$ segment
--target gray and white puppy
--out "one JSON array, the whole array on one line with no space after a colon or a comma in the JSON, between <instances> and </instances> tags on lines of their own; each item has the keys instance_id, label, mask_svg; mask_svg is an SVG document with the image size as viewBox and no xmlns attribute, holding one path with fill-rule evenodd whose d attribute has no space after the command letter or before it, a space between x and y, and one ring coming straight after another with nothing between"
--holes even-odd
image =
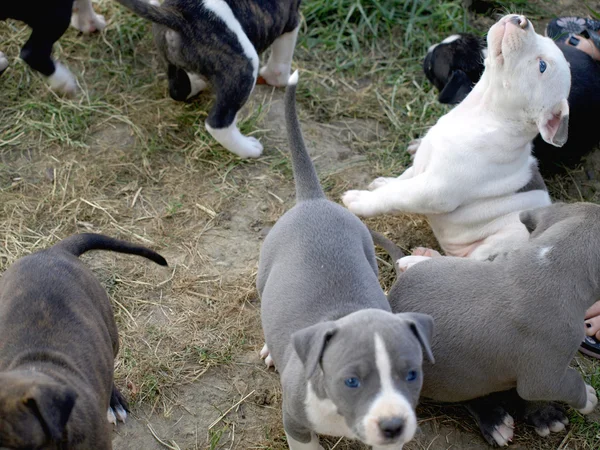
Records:
<instances>
[{"instance_id":1,"label":"gray and white puppy","mask_svg":"<svg viewBox=\"0 0 600 450\"><path fill-rule=\"evenodd\" d=\"M279 219L267 236L261 250L257 285L262 301L261 312L264 334L274 362L280 373L283 390L283 422L289 446L291 450L316 450L320 448L316 433L357 438L376 449L399 449L414 436L417 425L414 409L418 400L422 383L421 369L424 351L433 362L429 344L434 323L430 316L415 313L393 314L379 283L373 241L366 226L354 215L341 206L326 199L305 146L296 112L295 99L297 77L296 73L290 77L285 99L286 121L296 185L297 204Z\"/></svg>"},{"instance_id":2,"label":"gray and white puppy","mask_svg":"<svg viewBox=\"0 0 600 450\"><path fill-rule=\"evenodd\" d=\"M584 382L581 375L569 366L585 335L582 324L586 311L600 296L600 206L588 203L558 204L521 212L520 219L530 233L530 238L521 248L499 255L492 261L480 261L456 257L437 257L412 265L397 279L388 296L393 311L418 311L433 316L436 323L436 334L431 345L436 357L436 365L424 364L423 396L437 401L454 402L471 400L496 392L516 388L517 395L526 401L562 401L577 409L583 414L591 413L597 403L596 391ZM503 445L512 437L511 418L500 412L497 443ZM559 424L550 424L553 432L561 428ZM402 268L403 258L395 263Z\"/></svg>"},{"instance_id":3,"label":"gray and white puppy","mask_svg":"<svg viewBox=\"0 0 600 450\"><path fill-rule=\"evenodd\" d=\"M206 121L206 130L225 148L243 158L258 158L264 148L256 138L242 135L236 124L237 113L246 102L255 86L259 73L264 82L276 86L285 86L289 77L292 59L299 27L299 0L167 0L160 6L157 0L116 0L121 4L154 23L154 38L161 58L167 68L170 95L173 99L183 101L197 94L210 83L215 90L216 100ZM271 46L272 52L266 65L259 70L259 54Z\"/></svg>"}]
</instances>

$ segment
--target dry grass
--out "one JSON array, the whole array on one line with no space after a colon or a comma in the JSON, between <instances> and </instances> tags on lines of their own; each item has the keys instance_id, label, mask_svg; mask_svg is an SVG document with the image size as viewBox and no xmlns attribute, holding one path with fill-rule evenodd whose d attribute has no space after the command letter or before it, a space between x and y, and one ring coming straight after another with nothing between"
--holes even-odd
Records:
<instances>
[{"instance_id":1,"label":"dry grass","mask_svg":"<svg viewBox=\"0 0 600 450\"><path fill-rule=\"evenodd\" d=\"M276 377L263 371L255 355L262 339L254 281L261 236L293 202L291 173L279 122L273 121L268 109L282 94L266 88L258 89L243 115L242 130L259 136L267 145L265 156L254 162L240 161L214 143L201 126L213 99L209 92L186 104L170 101L150 35L150 25L109 0L99 0L96 7L109 21L103 34L82 37L71 29L61 40L54 53L77 75L83 94L71 100L58 97L16 57L29 31L18 22L0 23L0 41L12 67L1 77L0 122L0 270L22 256L46 247L76 231L96 231L142 243L162 252L171 264L166 270L132 257L98 254L84 257L112 296L121 338L121 351L116 366L117 383L131 400L136 414L150 420L156 436L175 448L285 448L279 414L280 393ZM460 1L405 0L395 1L305 0L303 9L305 20L295 62L302 70L299 99L307 135L324 147L342 147L356 162L345 162L339 156L317 158L323 184L331 199L373 174L384 176L396 174L409 163L403 148L446 111L421 75L420 60L426 48L451 32L469 29ZM367 221L373 228L384 232L407 250L419 245L435 246L435 241L423 218L405 216ZM598 448L600 427L573 414L570 434L545 442L527 432L519 434L524 448ZM207 424L224 416L209 432L195 430L193 439L182 434L165 437L181 411L192 407L187 395L213 414ZM424 425L435 424L434 434L447 427L469 432L479 442L477 432L459 408L424 407ZM552 184L553 194L565 199L596 198L594 187L579 170ZM394 272L381 253L382 284L390 287ZM596 387L600 387L600 366L581 360ZM359 448L354 443L327 441L335 449ZM228 392L221 403L210 401L221 392ZM151 433L145 425L135 439ZM163 418L170 427L158 426Z\"/></svg>"}]
</instances>

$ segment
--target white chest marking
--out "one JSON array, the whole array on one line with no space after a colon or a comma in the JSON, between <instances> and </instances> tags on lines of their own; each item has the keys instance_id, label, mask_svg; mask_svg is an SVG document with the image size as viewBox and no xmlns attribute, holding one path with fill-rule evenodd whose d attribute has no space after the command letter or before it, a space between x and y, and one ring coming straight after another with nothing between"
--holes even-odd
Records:
<instances>
[{"instance_id":1,"label":"white chest marking","mask_svg":"<svg viewBox=\"0 0 600 450\"><path fill-rule=\"evenodd\" d=\"M312 384L308 381L305 404L307 417L313 426L314 431L319 434L334 436L344 436L350 438L357 438L352 431L347 425L343 417L337 411L336 405L329 399L322 399L318 398L313 389Z\"/></svg>"},{"instance_id":2,"label":"white chest marking","mask_svg":"<svg viewBox=\"0 0 600 450\"><path fill-rule=\"evenodd\" d=\"M234 15L229 5L223 0L204 0L204 6L211 11L224 22L229 29L237 36L239 42L242 47L245 54L251 61L254 69L254 78L256 79L258 73L259 59L255 48L243 30L239 22Z\"/></svg>"}]
</instances>

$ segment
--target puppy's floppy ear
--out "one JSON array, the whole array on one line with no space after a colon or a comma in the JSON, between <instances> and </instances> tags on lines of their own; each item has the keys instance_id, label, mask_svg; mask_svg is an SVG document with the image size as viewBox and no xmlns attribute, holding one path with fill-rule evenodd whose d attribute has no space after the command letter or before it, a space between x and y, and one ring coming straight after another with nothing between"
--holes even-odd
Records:
<instances>
[{"instance_id":1,"label":"puppy's floppy ear","mask_svg":"<svg viewBox=\"0 0 600 450\"><path fill-rule=\"evenodd\" d=\"M561 147L567 142L568 136L569 112L568 100L564 99L551 111L543 112L537 121L537 127L544 141L556 147Z\"/></svg>"},{"instance_id":2,"label":"puppy's floppy ear","mask_svg":"<svg viewBox=\"0 0 600 450\"><path fill-rule=\"evenodd\" d=\"M431 363L435 362L431 347L431 341L433 337L434 325L434 319L430 315L412 312L410 313L400 313L395 315L407 322L409 327L422 346L424 352Z\"/></svg>"},{"instance_id":3,"label":"puppy's floppy ear","mask_svg":"<svg viewBox=\"0 0 600 450\"><path fill-rule=\"evenodd\" d=\"M455 104L459 103L469 94L472 89L473 85L471 81L466 74L466 73L461 70L454 70L452 74L438 97L438 102L445 104Z\"/></svg>"},{"instance_id":4,"label":"puppy's floppy ear","mask_svg":"<svg viewBox=\"0 0 600 450\"><path fill-rule=\"evenodd\" d=\"M328 341L338 330L336 323L332 321L328 321L318 323L309 327L299 330L292 335L292 344L295 350L304 366L306 378L312 377L320 362Z\"/></svg>"},{"instance_id":5,"label":"puppy's floppy ear","mask_svg":"<svg viewBox=\"0 0 600 450\"><path fill-rule=\"evenodd\" d=\"M77 393L72 388L55 383L50 383L36 385L30 388L23 398L22 401L37 417L51 441L56 442L60 442L77 397Z\"/></svg>"},{"instance_id":6,"label":"puppy's floppy ear","mask_svg":"<svg viewBox=\"0 0 600 450\"><path fill-rule=\"evenodd\" d=\"M536 209L527 210L521 211L519 215L519 219L523 224L527 230L530 234L536 229L539 222L539 216Z\"/></svg>"}]
</instances>

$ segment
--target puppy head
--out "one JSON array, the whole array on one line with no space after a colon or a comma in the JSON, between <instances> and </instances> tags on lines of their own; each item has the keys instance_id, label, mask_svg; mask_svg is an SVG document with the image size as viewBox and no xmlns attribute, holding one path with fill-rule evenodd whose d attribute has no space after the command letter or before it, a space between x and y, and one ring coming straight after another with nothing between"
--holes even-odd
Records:
<instances>
[{"instance_id":1,"label":"puppy head","mask_svg":"<svg viewBox=\"0 0 600 450\"><path fill-rule=\"evenodd\" d=\"M485 43L482 39L472 34L462 33L450 36L441 42L430 47L423 63L423 69L428 79L440 92L438 99L441 103L454 104L461 102L468 94L480 78L484 68L483 62L486 54Z\"/></svg>"},{"instance_id":2,"label":"puppy head","mask_svg":"<svg viewBox=\"0 0 600 450\"><path fill-rule=\"evenodd\" d=\"M361 310L336 321L322 322L295 333L292 338L293 345L304 366L307 382L317 381L338 414L342 416L347 426L361 440L368 445L375 446L400 445L411 440L416 430L416 417L414 412L422 385L422 355L424 351L432 359L430 344L434 320L429 316L418 314L394 314L379 310Z\"/></svg>"},{"instance_id":3,"label":"puppy head","mask_svg":"<svg viewBox=\"0 0 600 450\"><path fill-rule=\"evenodd\" d=\"M23 449L31 449L44 448L50 445L61 441L67 422L74 406L77 394L70 388L55 382L41 374L33 372L20 372L8 372L0 374L0 448Z\"/></svg>"},{"instance_id":4,"label":"puppy head","mask_svg":"<svg viewBox=\"0 0 600 450\"><path fill-rule=\"evenodd\" d=\"M493 87L494 95L494 104L500 109L501 113L522 122L531 124L531 129L535 127L545 141L557 147L564 145L568 136L568 124L569 108L567 100L570 90L571 76L569 66L563 54L551 39L536 34L533 25L525 16L507 15L490 28L488 35L488 55L485 61L485 75Z\"/></svg>"}]
</instances>

